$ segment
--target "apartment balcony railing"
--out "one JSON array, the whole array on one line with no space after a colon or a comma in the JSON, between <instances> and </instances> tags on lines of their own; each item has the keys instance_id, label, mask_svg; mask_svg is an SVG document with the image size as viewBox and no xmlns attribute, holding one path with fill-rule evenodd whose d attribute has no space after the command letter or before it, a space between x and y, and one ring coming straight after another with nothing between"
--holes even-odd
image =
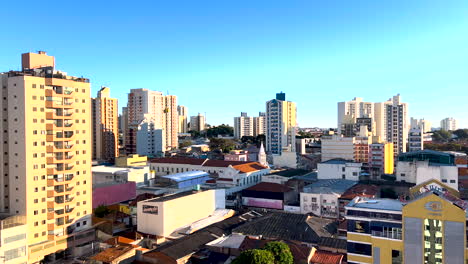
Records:
<instances>
[{"instance_id":1,"label":"apartment balcony railing","mask_svg":"<svg viewBox=\"0 0 468 264\"><path fill-rule=\"evenodd\" d=\"M393 239L401 240L402 238L402 233L400 232L382 231L372 231L372 236L388 238Z\"/></svg>"}]
</instances>

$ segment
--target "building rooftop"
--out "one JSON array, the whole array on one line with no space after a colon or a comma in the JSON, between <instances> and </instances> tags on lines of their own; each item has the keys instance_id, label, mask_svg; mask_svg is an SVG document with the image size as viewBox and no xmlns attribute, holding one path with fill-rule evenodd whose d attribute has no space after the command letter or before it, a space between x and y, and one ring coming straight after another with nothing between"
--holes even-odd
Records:
<instances>
[{"instance_id":1,"label":"building rooftop","mask_svg":"<svg viewBox=\"0 0 468 264\"><path fill-rule=\"evenodd\" d=\"M105 250L90 258L91 260L100 261L105 263L109 263L117 259L123 255L135 249L134 246L126 245L128 246L120 245L115 247L109 248Z\"/></svg>"},{"instance_id":2,"label":"building rooftop","mask_svg":"<svg viewBox=\"0 0 468 264\"><path fill-rule=\"evenodd\" d=\"M186 181L198 178L205 177L209 176L210 175L206 172L202 171L188 171L186 172L179 173L168 175L162 176L160 177L168 179L178 182Z\"/></svg>"},{"instance_id":3,"label":"building rooftop","mask_svg":"<svg viewBox=\"0 0 468 264\"><path fill-rule=\"evenodd\" d=\"M346 205L346 208L355 208L372 209L381 210L398 211L402 211L403 204L400 200L390 199L384 199L382 198L378 199L374 199L363 197L357 197L354 199Z\"/></svg>"},{"instance_id":4,"label":"building rooftop","mask_svg":"<svg viewBox=\"0 0 468 264\"><path fill-rule=\"evenodd\" d=\"M355 162L351 160L339 159L330 159L332 160L328 160L320 163L325 164L340 164L353 163L357 163L359 162Z\"/></svg>"},{"instance_id":5,"label":"building rooftop","mask_svg":"<svg viewBox=\"0 0 468 264\"><path fill-rule=\"evenodd\" d=\"M357 184L348 189L342 194L340 198L343 199L351 200L358 196L372 198L376 196L379 191L379 187L375 185L359 184Z\"/></svg>"},{"instance_id":6,"label":"building rooftop","mask_svg":"<svg viewBox=\"0 0 468 264\"><path fill-rule=\"evenodd\" d=\"M281 184L275 183L265 182L261 182L244 190L249 191L253 191L272 192L277 192L282 193L292 191L293 189L287 186Z\"/></svg>"},{"instance_id":7,"label":"building rooftop","mask_svg":"<svg viewBox=\"0 0 468 264\"><path fill-rule=\"evenodd\" d=\"M114 174L118 172L128 172L128 169L120 167L108 166L93 166L91 169L93 173L110 173Z\"/></svg>"},{"instance_id":8,"label":"building rooftop","mask_svg":"<svg viewBox=\"0 0 468 264\"><path fill-rule=\"evenodd\" d=\"M241 172L241 173L245 173L252 172L260 170L266 169L268 168L264 166L257 162L249 162L251 163L236 165L234 165L233 168Z\"/></svg>"},{"instance_id":9,"label":"building rooftop","mask_svg":"<svg viewBox=\"0 0 468 264\"><path fill-rule=\"evenodd\" d=\"M342 239L334 237L322 237L319 243L319 246L324 247L330 248L343 250L347 250L347 243L346 239Z\"/></svg>"},{"instance_id":10,"label":"building rooftop","mask_svg":"<svg viewBox=\"0 0 468 264\"><path fill-rule=\"evenodd\" d=\"M198 165L204 167L222 167L226 168L231 166L240 171L244 173L249 172L255 171L268 168L259 163L250 161L237 161L215 160L207 159L189 158L187 157L183 158L180 157L176 158L155 158L149 159L149 163L177 164L192 165Z\"/></svg>"},{"instance_id":11,"label":"building rooftop","mask_svg":"<svg viewBox=\"0 0 468 264\"><path fill-rule=\"evenodd\" d=\"M148 200L142 201L143 203L150 202L165 202L169 201L183 197L195 194L203 191L190 190L192 191L187 191L174 194L171 194L159 197L153 198Z\"/></svg>"},{"instance_id":12,"label":"building rooftop","mask_svg":"<svg viewBox=\"0 0 468 264\"><path fill-rule=\"evenodd\" d=\"M240 226L234 229L233 233L249 236L261 236L262 238L280 240L289 240L310 243L315 243L319 242L320 238L317 234L306 222L307 216L300 214L276 212L273 212L262 217L255 219Z\"/></svg>"},{"instance_id":13,"label":"building rooftop","mask_svg":"<svg viewBox=\"0 0 468 264\"><path fill-rule=\"evenodd\" d=\"M357 184L357 182L355 181L343 179L320 179L315 182L304 187L303 190L304 193L335 193L340 195L353 186Z\"/></svg>"},{"instance_id":14,"label":"building rooftop","mask_svg":"<svg viewBox=\"0 0 468 264\"><path fill-rule=\"evenodd\" d=\"M316 250L310 261L310 263L329 264L338 264L342 263L342 260L344 256L343 254L335 253L333 253L321 250Z\"/></svg>"},{"instance_id":15,"label":"building rooftop","mask_svg":"<svg viewBox=\"0 0 468 264\"><path fill-rule=\"evenodd\" d=\"M148 159L148 162L151 163L158 163L177 164L184 164L195 165L199 165L201 166L206 160L207 159L188 158L183 158L177 157L179 158L154 158Z\"/></svg>"},{"instance_id":16,"label":"building rooftop","mask_svg":"<svg viewBox=\"0 0 468 264\"><path fill-rule=\"evenodd\" d=\"M305 175L310 172L308 170L298 169L284 169L286 170L275 171L270 173L269 175L276 175L286 177L290 177L301 176Z\"/></svg>"}]
</instances>

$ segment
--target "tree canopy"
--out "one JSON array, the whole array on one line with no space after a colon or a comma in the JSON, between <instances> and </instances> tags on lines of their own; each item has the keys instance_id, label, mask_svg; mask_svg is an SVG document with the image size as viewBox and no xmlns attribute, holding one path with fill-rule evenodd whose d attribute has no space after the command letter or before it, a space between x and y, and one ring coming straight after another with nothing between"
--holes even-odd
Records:
<instances>
[{"instance_id":1,"label":"tree canopy","mask_svg":"<svg viewBox=\"0 0 468 264\"><path fill-rule=\"evenodd\" d=\"M450 140L452 136L452 134L448 131L444 130L440 130L438 131L434 131L432 137L434 141L442 142L446 142Z\"/></svg>"},{"instance_id":2,"label":"tree canopy","mask_svg":"<svg viewBox=\"0 0 468 264\"><path fill-rule=\"evenodd\" d=\"M275 263L275 259L273 254L270 251L258 249L253 249L251 250L247 250L242 252L232 263L233 264L270 264Z\"/></svg>"},{"instance_id":3,"label":"tree canopy","mask_svg":"<svg viewBox=\"0 0 468 264\"><path fill-rule=\"evenodd\" d=\"M223 124L221 125L212 127L207 129L206 132L206 136L209 138L213 137L217 137L219 135L229 136L233 136L234 132L232 127L228 125Z\"/></svg>"},{"instance_id":4,"label":"tree canopy","mask_svg":"<svg viewBox=\"0 0 468 264\"><path fill-rule=\"evenodd\" d=\"M273 241L266 244L263 249L256 249L243 251L232 263L235 264L289 264L293 264L294 260L292 254L288 245L283 242Z\"/></svg>"},{"instance_id":5,"label":"tree canopy","mask_svg":"<svg viewBox=\"0 0 468 264\"><path fill-rule=\"evenodd\" d=\"M270 251L273 255L275 260L275 264L293 264L294 260L291 252L289 247L286 243L277 241L274 241L267 243L264 248L264 250L266 250Z\"/></svg>"},{"instance_id":6,"label":"tree canopy","mask_svg":"<svg viewBox=\"0 0 468 264\"><path fill-rule=\"evenodd\" d=\"M209 146L212 151L217 149L221 149L224 153L227 153L235 148L235 143L234 141L230 139L216 138L210 138L210 141Z\"/></svg>"}]
</instances>

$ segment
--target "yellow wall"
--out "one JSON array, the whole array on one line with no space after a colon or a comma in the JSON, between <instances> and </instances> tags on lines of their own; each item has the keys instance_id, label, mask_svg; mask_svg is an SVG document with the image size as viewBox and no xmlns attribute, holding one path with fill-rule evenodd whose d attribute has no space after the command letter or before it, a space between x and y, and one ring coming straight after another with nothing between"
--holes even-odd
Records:
<instances>
[{"instance_id":1,"label":"yellow wall","mask_svg":"<svg viewBox=\"0 0 468 264\"><path fill-rule=\"evenodd\" d=\"M385 143L384 146L384 153L385 157L384 164L384 173L387 174L393 174L394 170L394 152L393 143Z\"/></svg>"},{"instance_id":2,"label":"yellow wall","mask_svg":"<svg viewBox=\"0 0 468 264\"><path fill-rule=\"evenodd\" d=\"M118 157L115 160L115 166L119 167L136 166L146 166L147 162L147 156L139 156L138 154L134 154L134 155Z\"/></svg>"}]
</instances>

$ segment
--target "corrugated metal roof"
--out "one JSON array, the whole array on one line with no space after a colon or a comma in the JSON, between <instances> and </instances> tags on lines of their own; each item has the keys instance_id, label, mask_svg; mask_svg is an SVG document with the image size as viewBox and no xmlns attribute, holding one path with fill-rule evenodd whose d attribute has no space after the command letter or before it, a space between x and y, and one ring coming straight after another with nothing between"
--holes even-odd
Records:
<instances>
[{"instance_id":1,"label":"corrugated metal roof","mask_svg":"<svg viewBox=\"0 0 468 264\"><path fill-rule=\"evenodd\" d=\"M198 178L209 176L210 175L206 172L202 171L189 171L185 172L168 175L162 176L160 177L168 179L178 182L186 181Z\"/></svg>"}]
</instances>

